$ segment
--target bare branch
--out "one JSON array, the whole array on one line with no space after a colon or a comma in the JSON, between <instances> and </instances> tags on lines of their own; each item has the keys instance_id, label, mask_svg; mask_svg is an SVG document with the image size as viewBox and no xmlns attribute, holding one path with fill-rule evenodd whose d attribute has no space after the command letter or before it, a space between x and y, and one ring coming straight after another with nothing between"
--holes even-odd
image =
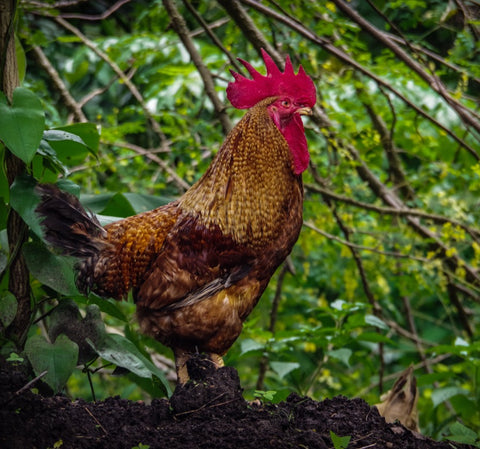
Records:
<instances>
[{"instance_id":1,"label":"bare branch","mask_svg":"<svg viewBox=\"0 0 480 449\"><path fill-rule=\"evenodd\" d=\"M185 21L177 9L173 0L163 0L163 3L168 13L171 20L171 25L182 41L198 71L204 83L206 93L210 99L215 109L217 115L222 125L223 130L226 135L231 130L232 126L231 122L226 112L225 106L220 100L216 92L214 82L211 75L202 58L195 46L189 34L190 33L185 22Z\"/></svg>"},{"instance_id":2,"label":"bare branch","mask_svg":"<svg viewBox=\"0 0 480 449\"><path fill-rule=\"evenodd\" d=\"M60 16L65 19L75 19L91 21L100 21L106 19L121 7L125 4L130 2L132 0L120 0L116 2L116 3L101 14L95 15L89 15L70 13L61 13Z\"/></svg>"},{"instance_id":3,"label":"bare branch","mask_svg":"<svg viewBox=\"0 0 480 449\"><path fill-rule=\"evenodd\" d=\"M239 73L242 73L243 69L231 52L227 50L225 46L222 43L212 31L211 29L211 25L207 24L203 18L191 4L189 0L183 0L183 2L187 8L192 14L210 38L215 45L225 54L226 54L231 63ZM190 33L191 38L193 33Z\"/></svg>"},{"instance_id":4,"label":"bare branch","mask_svg":"<svg viewBox=\"0 0 480 449\"><path fill-rule=\"evenodd\" d=\"M79 30L61 17L56 17L55 21L78 37L82 42L110 66L120 79L130 91L141 106L146 118L158 136L163 146L166 145L167 140L158 123L149 110L140 92L130 79L125 74L115 62L111 60L107 54L101 50ZM179 182L180 179L173 169L169 168L167 162L163 161L159 165L163 169L170 174L181 191L185 190L185 182Z\"/></svg>"},{"instance_id":5,"label":"bare branch","mask_svg":"<svg viewBox=\"0 0 480 449\"><path fill-rule=\"evenodd\" d=\"M352 250L357 250L370 252L390 257L401 259L407 259L417 261L422 263L426 263L431 262L429 259L415 256L411 254L405 254L397 252L381 250L373 247L370 247L353 243L351 241L343 239L339 237L322 230L317 227L312 223L308 221L304 221L303 225L308 228L325 237L330 240L335 241L347 247Z\"/></svg>"},{"instance_id":6,"label":"bare branch","mask_svg":"<svg viewBox=\"0 0 480 449\"><path fill-rule=\"evenodd\" d=\"M463 122L480 133L480 116L472 110L468 108L451 96L441 80L434 74L427 73L422 66L400 47L381 31L374 26L358 13L343 0L332 0L338 8L365 31L374 36L377 41L380 42L388 48L402 61L412 70L424 80L436 92L447 102L451 108L455 110Z\"/></svg>"},{"instance_id":7,"label":"bare branch","mask_svg":"<svg viewBox=\"0 0 480 449\"><path fill-rule=\"evenodd\" d=\"M86 122L87 119L83 112L79 103L73 98L68 89L56 70L50 62L40 47L35 45L31 48L40 65L47 73L56 89L59 93L65 104L72 112L76 121L81 122Z\"/></svg>"},{"instance_id":8,"label":"bare branch","mask_svg":"<svg viewBox=\"0 0 480 449\"><path fill-rule=\"evenodd\" d=\"M475 229L468 226L462 222L443 216L429 213L421 210L408 208L383 207L359 201L343 195L338 194L324 187L311 184L304 184L307 189L326 196L336 201L338 201L368 210L374 211L381 214L386 214L400 216L408 216L424 218L441 224L450 223L466 231L474 240L478 242L480 237L480 230Z\"/></svg>"},{"instance_id":9,"label":"bare branch","mask_svg":"<svg viewBox=\"0 0 480 449\"><path fill-rule=\"evenodd\" d=\"M474 148L448 128L443 125L436 119L403 95L399 91L376 75L361 65L342 50L336 47L326 39L321 37L302 25L274 11L255 0L241 0L241 2L254 8L264 14L275 19L291 28L307 39L320 46L340 60L356 69L376 82L379 86L383 86L390 91L421 116L425 118L447 134L469 152L476 160L480 160L480 156Z\"/></svg>"}]
</instances>

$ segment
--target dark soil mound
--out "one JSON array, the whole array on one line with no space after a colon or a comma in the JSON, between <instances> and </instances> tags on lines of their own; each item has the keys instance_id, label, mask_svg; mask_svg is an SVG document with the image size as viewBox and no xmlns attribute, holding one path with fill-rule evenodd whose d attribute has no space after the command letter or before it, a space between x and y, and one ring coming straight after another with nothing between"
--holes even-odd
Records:
<instances>
[{"instance_id":1,"label":"dark soil mound","mask_svg":"<svg viewBox=\"0 0 480 449\"><path fill-rule=\"evenodd\" d=\"M193 448L259 448L333 448L330 431L340 436L352 436L348 448L387 448L391 449L422 448L439 448L450 449L454 446L446 442L436 442L411 432L399 424L387 424L377 411L361 400L338 397L319 402L293 394L284 402L277 405L248 404L243 398L237 371L232 368L212 369L208 361L198 359L188 367L193 381L176 390L170 400L153 400L151 405L114 398L94 403L88 403L82 400L73 401L63 396L45 397L25 389L18 393L27 382L25 375L4 365L0 369L0 447L5 449L54 448L130 448L143 445L152 448L186 449Z\"/></svg>"}]
</instances>

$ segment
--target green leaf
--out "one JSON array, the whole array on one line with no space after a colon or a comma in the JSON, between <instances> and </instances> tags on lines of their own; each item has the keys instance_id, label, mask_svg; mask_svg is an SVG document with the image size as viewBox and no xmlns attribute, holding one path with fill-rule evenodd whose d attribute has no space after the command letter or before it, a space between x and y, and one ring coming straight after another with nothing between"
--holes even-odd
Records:
<instances>
[{"instance_id":1,"label":"green leaf","mask_svg":"<svg viewBox=\"0 0 480 449\"><path fill-rule=\"evenodd\" d=\"M76 366L78 358L78 345L62 334L58 336L56 340L53 344L48 342L41 335L35 335L28 339L25 346L25 352L37 376L46 370L47 374L42 378L56 393L62 390L71 374Z\"/></svg>"},{"instance_id":2,"label":"green leaf","mask_svg":"<svg viewBox=\"0 0 480 449\"><path fill-rule=\"evenodd\" d=\"M64 131L72 135L78 136L81 140L95 156L98 152L100 137L97 127L94 123L76 123L69 125L55 128L54 130L60 131Z\"/></svg>"},{"instance_id":3,"label":"green leaf","mask_svg":"<svg viewBox=\"0 0 480 449\"><path fill-rule=\"evenodd\" d=\"M127 369L142 378L151 378L153 374L161 381L167 395L171 395L170 387L164 375L151 361L146 358L130 340L118 334L107 334L103 340L96 345L90 341L89 342L99 355L105 360Z\"/></svg>"},{"instance_id":4,"label":"green leaf","mask_svg":"<svg viewBox=\"0 0 480 449\"><path fill-rule=\"evenodd\" d=\"M468 395L468 391L462 388L453 386L451 387L440 388L432 390L431 398L434 407L435 407L456 395Z\"/></svg>"},{"instance_id":5,"label":"green leaf","mask_svg":"<svg viewBox=\"0 0 480 449\"><path fill-rule=\"evenodd\" d=\"M32 178L25 174L16 177L14 182L11 187L10 194L10 203L12 207L38 236L43 236L39 218L36 214L35 210L39 202L39 197L35 192L36 181Z\"/></svg>"},{"instance_id":6,"label":"green leaf","mask_svg":"<svg viewBox=\"0 0 480 449\"><path fill-rule=\"evenodd\" d=\"M28 268L32 275L42 283L55 290L65 295L79 295L77 287L76 289L74 271L73 266L75 262L72 258L66 256L56 255L49 251L44 245L38 242L30 242L24 245L23 249L23 253L25 257Z\"/></svg>"},{"instance_id":7,"label":"green leaf","mask_svg":"<svg viewBox=\"0 0 480 449\"><path fill-rule=\"evenodd\" d=\"M347 449L349 443L351 439L351 436L344 436L342 437L337 435L332 431L330 431L330 436L335 449Z\"/></svg>"},{"instance_id":8,"label":"green leaf","mask_svg":"<svg viewBox=\"0 0 480 449\"><path fill-rule=\"evenodd\" d=\"M166 204L172 201L174 199L166 197L142 194L128 192L123 194L124 196L129 202L137 214L143 212L151 210Z\"/></svg>"},{"instance_id":9,"label":"green leaf","mask_svg":"<svg viewBox=\"0 0 480 449\"><path fill-rule=\"evenodd\" d=\"M360 341L364 341L374 343L387 343L395 346L395 345L394 341L387 337L383 335L376 332L363 332L356 336L356 340Z\"/></svg>"},{"instance_id":10,"label":"green leaf","mask_svg":"<svg viewBox=\"0 0 480 449\"><path fill-rule=\"evenodd\" d=\"M300 367L300 364L296 362L283 362L271 361L270 365L273 371L277 373L280 378L283 378L291 372L296 369Z\"/></svg>"},{"instance_id":11,"label":"green leaf","mask_svg":"<svg viewBox=\"0 0 480 449\"><path fill-rule=\"evenodd\" d=\"M34 171L34 175L43 181L43 177L45 173L45 168L56 174L60 173L66 175L69 173L68 168L59 160L55 151L49 144L48 142L42 139L38 148L36 157L33 161ZM37 160L41 162L41 167L38 166Z\"/></svg>"},{"instance_id":12,"label":"green leaf","mask_svg":"<svg viewBox=\"0 0 480 449\"><path fill-rule=\"evenodd\" d=\"M84 162L85 158L90 154L96 156L98 152L99 135L94 124L90 123L81 123L67 126L45 131L43 134L43 138L54 150L58 159L65 165L77 165Z\"/></svg>"},{"instance_id":13,"label":"green leaf","mask_svg":"<svg viewBox=\"0 0 480 449\"><path fill-rule=\"evenodd\" d=\"M97 214L113 217L125 217L133 215L137 213L123 193L117 193L115 194L88 195L82 196L81 200L83 205Z\"/></svg>"},{"instance_id":14,"label":"green leaf","mask_svg":"<svg viewBox=\"0 0 480 449\"><path fill-rule=\"evenodd\" d=\"M464 444L468 444L473 445L480 439L479 434L457 421L450 425L449 429L452 435L445 437L450 440Z\"/></svg>"},{"instance_id":15,"label":"green leaf","mask_svg":"<svg viewBox=\"0 0 480 449\"><path fill-rule=\"evenodd\" d=\"M252 339L246 339L241 342L241 355L243 355L248 352L260 350L264 349L265 345L256 341Z\"/></svg>"},{"instance_id":16,"label":"green leaf","mask_svg":"<svg viewBox=\"0 0 480 449\"><path fill-rule=\"evenodd\" d=\"M370 314L366 314L365 317L365 323L379 328L384 330L388 330L389 328L381 319L375 316Z\"/></svg>"},{"instance_id":17,"label":"green leaf","mask_svg":"<svg viewBox=\"0 0 480 449\"><path fill-rule=\"evenodd\" d=\"M112 299L108 299L99 297L91 293L87 299L83 296L76 298L76 302L87 304L94 304L98 306L102 312L103 312L128 324L129 320L118 306L116 301Z\"/></svg>"},{"instance_id":18,"label":"green leaf","mask_svg":"<svg viewBox=\"0 0 480 449\"><path fill-rule=\"evenodd\" d=\"M18 304L16 299L14 295L7 291L1 294L0 299L0 319L4 327L8 327L12 322L16 316Z\"/></svg>"},{"instance_id":19,"label":"green leaf","mask_svg":"<svg viewBox=\"0 0 480 449\"><path fill-rule=\"evenodd\" d=\"M8 105L5 96L0 97L0 139L11 152L26 163L29 163L33 158L40 143L44 129L45 123L44 113L41 102L38 97L26 88L19 87L14 90L13 95L12 104Z\"/></svg>"},{"instance_id":20,"label":"green leaf","mask_svg":"<svg viewBox=\"0 0 480 449\"><path fill-rule=\"evenodd\" d=\"M135 210L125 196L120 193L116 193L110 200L105 208L102 212L103 215L107 215L121 217L126 217L131 216L136 214Z\"/></svg>"},{"instance_id":21,"label":"green leaf","mask_svg":"<svg viewBox=\"0 0 480 449\"><path fill-rule=\"evenodd\" d=\"M349 361L352 354L351 350L347 348L340 348L340 349L328 351L328 355L329 355L334 358L341 361L343 363L348 367L350 367L350 365Z\"/></svg>"}]
</instances>

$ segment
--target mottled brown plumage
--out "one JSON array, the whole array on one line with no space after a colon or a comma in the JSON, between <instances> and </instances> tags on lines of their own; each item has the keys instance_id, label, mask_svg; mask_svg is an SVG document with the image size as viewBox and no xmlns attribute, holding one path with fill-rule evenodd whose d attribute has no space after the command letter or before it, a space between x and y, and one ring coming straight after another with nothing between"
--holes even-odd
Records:
<instances>
[{"instance_id":1,"label":"mottled brown plumage","mask_svg":"<svg viewBox=\"0 0 480 449\"><path fill-rule=\"evenodd\" d=\"M91 290L104 297L124 298L132 288L137 308L137 316L142 330L174 350L179 381L184 382L188 379L185 364L191 354L198 351L208 353L215 364L221 365L223 356L240 334L243 322L256 304L276 269L290 252L299 234L302 223L303 187L296 157L288 141L294 139L302 152L307 151L299 114L309 113L315 99L299 100L283 94L265 98L253 105L230 133L203 177L178 200L160 208L118 221L101 229L96 221L85 213L77 200L62 192L55 192L52 187L40 188L43 200L37 211L43 216L47 240L80 259L77 284L84 293ZM58 215L58 199L79 211L74 220ZM75 242L78 236L88 241L88 250L77 251ZM290 65L286 60L289 80L294 76ZM67 206L63 214L71 215ZM300 158L304 166L305 158L303 153ZM63 228L61 222L69 225Z\"/></svg>"}]
</instances>

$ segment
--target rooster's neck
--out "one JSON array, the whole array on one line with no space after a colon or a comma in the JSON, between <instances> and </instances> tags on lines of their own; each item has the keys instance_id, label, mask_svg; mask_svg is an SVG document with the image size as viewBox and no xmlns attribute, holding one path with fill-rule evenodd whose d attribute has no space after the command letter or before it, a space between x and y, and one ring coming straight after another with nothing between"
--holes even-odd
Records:
<instances>
[{"instance_id":1,"label":"rooster's neck","mask_svg":"<svg viewBox=\"0 0 480 449\"><path fill-rule=\"evenodd\" d=\"M295 175L291 152L287 142L273 122L264 106L260 104L250 110L230 133L204 176L180 199L180 207L184 213L194 214L203 226L219 226L223 233L230 235L239 243L261 245L271 241L281 230L277 228L283 226L282 219L288 209L302 201L303 196L300 176Z\"/></svg>"}]
</instances>

